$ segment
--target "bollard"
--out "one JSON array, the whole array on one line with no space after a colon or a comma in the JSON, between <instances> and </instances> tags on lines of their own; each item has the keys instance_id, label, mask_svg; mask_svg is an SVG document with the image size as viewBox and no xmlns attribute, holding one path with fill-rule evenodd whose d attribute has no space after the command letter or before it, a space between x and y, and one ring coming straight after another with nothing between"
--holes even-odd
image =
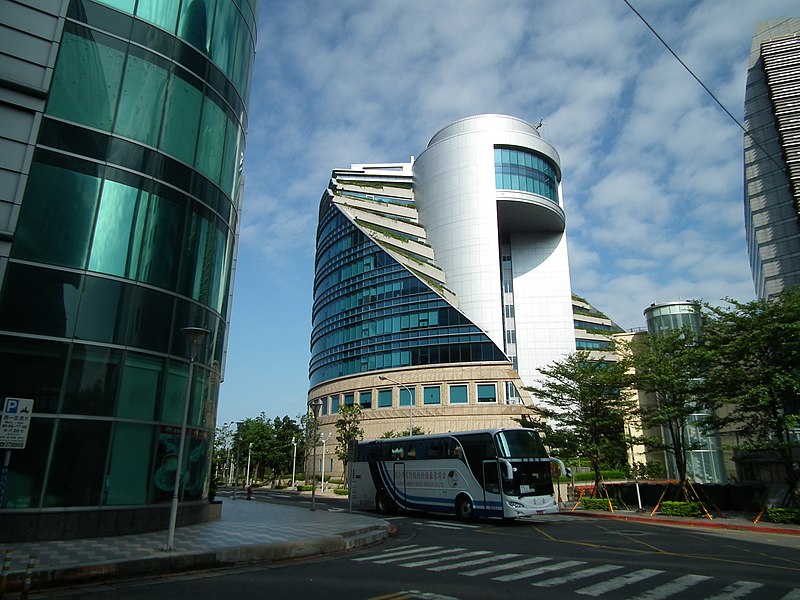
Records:
<instances>
[{"instance_id":1,"label":"bollard","mask_svg":"<svg viewBox=\"0 0 800 600\"><path fill-rule=\"evenodd\" d=\"M32 578L32 573L37 559L36 555L29 555L28 563L26 568L24 581L22 590L20 596L20 600L28 600L28 594L30 590Z\"/></svg>"},{"instance_id":2,"label":"bollard","mask_svg":"<svg viewBox=\"0 0 800 600\"><path fill-rule=\"evenodd\" d=\"M0 598L3 598L5 594L7 588L8 576L10 570L13 550L11 549L5 549L5 551L2 569L2 573L0 573Z\"/></svg>"}]
</instances>

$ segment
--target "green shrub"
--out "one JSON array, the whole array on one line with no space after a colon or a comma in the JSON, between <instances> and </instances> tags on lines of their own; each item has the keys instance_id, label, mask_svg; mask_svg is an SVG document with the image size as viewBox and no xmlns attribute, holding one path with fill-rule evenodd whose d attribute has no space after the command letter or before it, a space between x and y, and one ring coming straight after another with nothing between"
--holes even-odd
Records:
<instances>
[{"instance_id":1,"label":"green shrub","mask_svg":"<svg viewBox=\"0 0 800 600\"><path fill-rule=\"evenodd\" d=\"M586 510L601 510L610 511L609 499L605 498L581 498L581 507ZM618 509L618 504L615 499L610 500L611 505L614 509Z\"/></svg>"},{"instance_id":2,"label":"green shrub","mask_svg":"<svg viewBox=\"0 0 800 600\"><path fill-rule=\"evenodd\" d=\"M800 509L776 508L771 508L767 510L767 515L770 521L777 523L781 523L800 524Z\"/></svg>"},{"instance_id":3,"label":"green shrub","mask_svg":"<svg viewBox=\"0 0 800 600\"><path fill-rule=\"evenodd\" d=\"M334 493L337 495L347 496L348 494L348 489L344 489L338 488L334 490Z\"/></svg>"},{"instance_id":4,"label":"green shrub","mask_svg":"<svg viewBox=\"0 0 800 600\"><path fill-rule=\"evenodd\" d=\"M601 476L603 481L614 480L626 480L626 474L620 470L608 470L606 471L601 471ZM588 472L584 473L575 473L573 478L575 482L594 482L594 472Z\"/></svg>"},{"instance_id":5,"label":"green shrub","mask_svg":"<svg viewBox=\"0 0 800 600\"><path fill-rule=\"evenodd\" d=\"M689 502L665 501L660 506L660 510L662 514L671 516L694 517L700 517L703 513L703 506L701 502Z\"/></svg>"},{"instance_id":6,"label":"green shrub","mask_svg":"<svg viewBox=\"0 0 800 600\"><path fill-rule=\"evenodd\" d=\"M302 492L305 491L311 491L315 489L315 486L311 485L297 485L297 490Z\"/></svg>"}]
</instances>

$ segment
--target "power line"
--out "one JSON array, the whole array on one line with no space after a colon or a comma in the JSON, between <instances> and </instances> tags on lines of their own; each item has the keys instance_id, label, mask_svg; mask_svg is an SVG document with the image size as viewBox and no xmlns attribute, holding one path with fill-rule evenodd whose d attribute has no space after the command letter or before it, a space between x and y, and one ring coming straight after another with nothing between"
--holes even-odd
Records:
<instances>
[{"instance_id":1,"label":"power line","mask_svg":"<svg viewBox=\"0 0 800 600\"><path fill-rule=\"evenodd\" d=\"M721 102L710 89L686 64L640 13L632 6L628 0L623 0L630 9L647 27L680 64L702 87L715 102L742 131L782 172L786 172L785 165L782 164L768 152L725 106Z\"/></svg>"}]
</instances>

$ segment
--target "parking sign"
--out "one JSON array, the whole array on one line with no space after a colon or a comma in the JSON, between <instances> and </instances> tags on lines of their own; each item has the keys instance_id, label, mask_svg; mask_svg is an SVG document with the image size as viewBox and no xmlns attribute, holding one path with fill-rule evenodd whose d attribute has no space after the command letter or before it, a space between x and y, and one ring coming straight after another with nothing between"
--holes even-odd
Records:
<instances>
[{"instance_id":1,"label":"parking sign","mask_svg":"<svg viewBox=\"0 0 800 600\"><path fill-rule=\"evenodd\" d=\"M0 422L0 449L23 449L25 448L34 402L32 399L13 398L6 398L3 406L2 419Z\"/></svg>"}]
</instances>

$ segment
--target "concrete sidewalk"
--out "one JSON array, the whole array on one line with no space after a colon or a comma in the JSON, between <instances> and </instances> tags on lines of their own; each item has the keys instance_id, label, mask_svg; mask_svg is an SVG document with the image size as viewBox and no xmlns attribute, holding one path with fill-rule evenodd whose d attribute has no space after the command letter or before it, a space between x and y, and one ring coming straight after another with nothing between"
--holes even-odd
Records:
<instances>
[{"instance_id":1,"label":"concrete sidewalk","mask_svg":"<svg viewBox=\"0 0 800 600\"><path fill-rule=\"evenodd\" d=\"M32 592L56 586L145 576L258 562L276 561L344 551L387 539L394 528L386 520L336 509L330 511L324 504L326 494L317 494L317 511L310 511L309 507L289 506L258 501L223 498L222 520L178 528L175 533L174 552L163 552L167 531L124 536L61 541L0 544L0 549L12 549L12 563L7 582L10 593L21 589L30 555L36 556L31 585ZM559 514L592 518L636 521L650 524L733 530L800 536L800 526L763 522L754 523L754 515L739 513L718 514L711 520L704 518L680 518L632 510L604 511L571 510L572 502Z\"/></svg>"},{"instance_id":2,"label":"concrete sidewalk","mask_svg":"<svg viewBox=\"0 0 800 600\"><path fill-rule=\"evenodd\" d=\"M707 517L677 517L665 515L657 512L651 515L652 507L645 507L641 512L634 509L615 510L613 513L599 510L584 510L579 508L571 510L575 503L571 503L558 514L567 514L591 518L622 520L640 522L658 525L665 525L743 531L758 533L773 533L787 535L800 535L800 525L767 522L764 514L760 520L756 514L729 511L711 513L711 520Z\"/></svg>"},{"instance_id":3,"label":"concrete sidewalk","mask_svg":"<svg viewBox=\"0 0 800 600\"><path fill-rule=\"evenodd\" d=\"M318 502L316 512L308 508L245 500L223 499L222 518L218 521L176 528L173 552L164 552L167 531L124 536L58 541L0 544L0 550L10 549L12 560L7 582L8 591L13 592L22 588L29 556L36 556L31 585L32 591L59 585L154 575L197 569L205 569L258 561L275 561L338 552L377 542L388 538L392 528L387 521L354 513L329 511Z\"/></svg>"}]
</instances>

